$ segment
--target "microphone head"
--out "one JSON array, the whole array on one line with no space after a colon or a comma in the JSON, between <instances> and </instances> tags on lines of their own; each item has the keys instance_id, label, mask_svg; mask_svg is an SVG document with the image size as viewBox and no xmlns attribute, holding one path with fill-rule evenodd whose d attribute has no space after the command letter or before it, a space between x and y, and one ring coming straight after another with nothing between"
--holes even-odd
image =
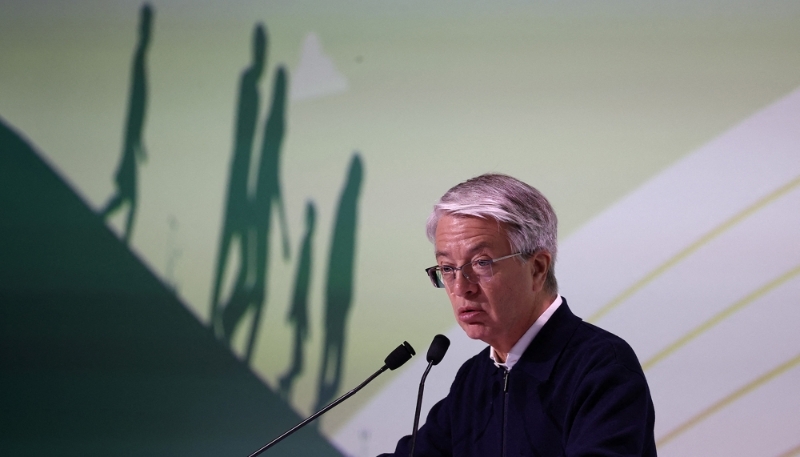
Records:
<instances>
[{"instance_id":1,"label":"microphone head","mask_svg":"<svg viewBox=\"0 0 800 457\"><path fill-rule=\"evenodd\" d=\"M450 345L450 340L445 336L441 334L437 334L434 338L431 344L427 353L427 361L433 365L437 365L442 360Z\"/></svg>"},{"instance_id":2,"label":"microphone head","mask_svg":"<svg viewBox=\"0 0 800 457\"><path fill-rule=\"evenodd\" d=\"M397 369L410 359L415 353L414 348L407 342L405 341L391 352L385 359L385 366L392 370Z\"/></svg>"}]
</instances>

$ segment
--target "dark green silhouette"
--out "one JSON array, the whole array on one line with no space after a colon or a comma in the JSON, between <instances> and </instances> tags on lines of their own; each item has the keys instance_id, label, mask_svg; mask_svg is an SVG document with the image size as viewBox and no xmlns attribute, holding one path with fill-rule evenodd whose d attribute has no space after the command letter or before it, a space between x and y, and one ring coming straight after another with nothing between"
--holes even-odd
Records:
<instances>
[{"instance_id":1,"label":"dark green silhouette","mask_svg":"<svg viewBox=\"0 0 800 457\"><path fill-rule=\"evenodd\" d=\"M201 323L175 293L115 236L97 215L47 163L35 149L0 117L0 387L0 456L101 456L196 457L246 456L302 419L266 385ZM313 428L307 427L269 451L268 456L337 456L341 454Z\"/></svg>"},{"instance_id":2,"label":"dark green silhouette","mask_svg":"<svg viewBox=\"0 0 800 457\"><path fill-rule=\"evenodd\" d=\"M358 202L363 176L362 161L358 153L354 153L349 169L346 184L340 198L332 239L328 267L328 274L325 295L326 302L325 315L325 334L323 345L322 365L320 372L316 409L320 409L329 403L335 396L339 389L344 362L346 335L346 325L353 296Z\"/></svg>"},{"instance_id":3,"label":"dark green silhouette","mask_svg":"<svg viewBox=\"0 0 800 457\"><path fill-rule=\"evenodd\" d=\"M269 243L272 223L273 203L275 204L282 230L283 252L284 260L289 258L289 238L280 180L280 153L285 131L285 116L288 79L285 68L279 67L276 72L271 108L265 125L255 195L251 202L250 216L252 221L252 232L255 245L248 248L255 263L248 262L248 268L254 268L253 284L250 288L251 272L244 270L240 270L231 299L222 311L222 326L224 338L230 341L236 328L248 309L252 308L254 312L244 358L249 362L252 357L261 317L268 291L268 279L270 252Z\"/></svg>"},{"instance_id":4,"label":"dark green silhouette","mask_svg":"<svg viewBox=\"0 0 800 457\"><path fill-rule=\"evenodd\" d=\"M304 359L303 346L308 336L308 299L312 266L312 241L315 228L316 211L313 201L308 201L306 207L306 231L301 247L290 310L287 316L287 321L294 325L294 340L292 364L288 371L279 380L279 393L285 399L290 399L293 384L296 379L304 370Z\"/></svg>"},{"instance_id":5,"label":"dark green silhouette","mask_svg":"<svg viewBox=\"0 0 800 457\"><path fill-rule=\"evenodd\" d=\"M263 26L259 24L254 29L253 35L252 64L243 72L240 80L233 151L230 168L224 220L221 234L211 300L210 322L219 337L224 335L219 314L221 287L232 242L237 239L240 248L238 281L247 281L248 264L251 260L249 231L251 218L250 214L251 210L248 195L248 181L254 138L260 103L258 86L265 64L267 38ZM245 288L245 284L238 284L233 288L240 291Z\"/></svg>"},{"instance_id":6,"label":"dark green silhouette","mask_svg":"<svg viewBox=\"0 0 800 457\"><path fill-rule=\"evenodd\" d=\"M127 202L129 206L124 236L124 240L126 244L130 241L137 205L137 159L143 162L146 158L146 149L143 144L142 137L146 113L147 95L146 55L150 40L153 11L151 5L145 4L141 7L139 29L139 41L134 55L127 121L124 135L122 157L116 173L115 180L117 189L116 194L112 196L101 213L105 219Z\"/></svg>"}]
</instances>

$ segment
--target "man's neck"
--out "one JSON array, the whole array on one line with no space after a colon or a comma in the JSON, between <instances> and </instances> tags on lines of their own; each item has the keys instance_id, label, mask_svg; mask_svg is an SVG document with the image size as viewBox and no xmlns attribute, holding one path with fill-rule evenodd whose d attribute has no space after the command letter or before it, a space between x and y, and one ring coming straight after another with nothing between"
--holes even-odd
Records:
<instances>
[{"instance_id":1,"label":"man's neck","mask_svg":"<svg viewBox=\"0 0 800 457\"><path fill-rule=\"evenodd\" d=\"M523 328L521 333L517 336L512 344L506 346L500 350L494 345L491 346L491 355L496 363L505 364L508 360L509 353L513 351L516 345L527 335L528 337L524 348L518 348L520 353L524 351L541 328L555 310L549 311L550 307L557 303L559 306L562 302L558 294L549 295L538 307L536 311L532 313L533 319L527 319L528 323L527 327ZM546 319L535 329L533 329L534 326L544 313L547 313ZM516 354L514 362L522 354Z\"/></svg>"}]
</instances>

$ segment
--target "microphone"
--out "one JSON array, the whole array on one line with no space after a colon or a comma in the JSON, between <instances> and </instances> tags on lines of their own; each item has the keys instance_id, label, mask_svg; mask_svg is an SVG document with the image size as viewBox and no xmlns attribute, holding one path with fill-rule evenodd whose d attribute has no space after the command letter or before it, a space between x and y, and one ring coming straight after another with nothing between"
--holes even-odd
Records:
<instances>
[{"instance_id":1,"label":"microphone","mask_svg":"<svg viewBox=\"0 0 800 457\"><path fill-rule=\"evenodd\" d=\"M450 344L450 340L444 335L439 334L435 336L427 353L427 360L430 364L434 365L438 365L440 363L448 349Z\"/></svg>"},{"instance_id":2,"label":"microphone","mask_svg":"<svg viewBox=\"0 0 800 457\"><path fill-rule=\"evenodd\" d=\"M418 427L425 380L432 366L438 364L442 360L450 345L450 341L445 335L437 334L434 338L427 353L427 357L428 365L422 377L419 387L411 441L410 457L413 457L414 453L416 438Z\"/></svg>"},{"instance_id":3,"label":"microphone","mask_svg":"<svg viewBox=\"0 0 800 457\"><path fill-rule=\"evenodd\" d=\"M382 367L354 389L341 396L323 408L259 449L248 457L254 457L260 454L295 432L329 410L336 406L360 390L379 375L388 369L395 370L401 366L416 354L413 348L406 340L396 348L385 358L383 367ZM430 359L430 350L428 356Z\"/></svg>"}]
</instances>

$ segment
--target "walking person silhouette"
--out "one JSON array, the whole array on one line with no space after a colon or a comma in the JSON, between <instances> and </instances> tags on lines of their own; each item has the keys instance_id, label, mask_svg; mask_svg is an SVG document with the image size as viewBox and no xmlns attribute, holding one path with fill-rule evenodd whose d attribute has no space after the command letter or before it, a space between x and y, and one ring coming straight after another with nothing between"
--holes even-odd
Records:
<instances>
[{"instance_id":1,"label":"walking person silhouette","mask_svg":"<svg viewBox=\"0 0 800 457\"><path fill-rule=\"evenodd\" d=\"M283 259L289 259L289 237L280 179L280 153L285 131L285 118L288 78L285 68L278 67L276 74L271 106L264 130L255 194L251 202L250 214L255 243L254 249L249 247L254 259L255 276L253 285L241 279L237 280L232 299L222 311L222 326L224 334L229 342L236 327L243 317L248 308L252 308L254 313L244 359L250 361L253 354L261 317L268 291L268 279L273 203L278 214L282 231Z\"/></svg>"},{"instance_id":2,"label":"walking person silhouette","mask_svg":"<svg viewBox=\"0 0 800 457\"><path fill-rule=\"evenodd\" d=\"M358 202L363 176L363 165L359 154L355 153L351 161L345 187L341 195L333 231L328 268L328 273L325 296L326 301L325 316L325 333L323 345L322 365L319 378L318 397L315 409L319 410L328 404L338 392L343 371L346 337L346 325L353 298Z\"/></svg>"},{"instance_id":3,"label":"walking person silhouette","mask_svg":"<svg viewBox=\"0 0 800 457\"><path fill-rule=\"evenodd\" d=\"M253 269L247 265L253 262L250 246L250 229L251 223L248 183L253 144L260 105L260 96L258 87L266 62L267 37L263 26L259 24L253 29L252 64L243 71L240 79L233 151L230 167L225 212L219 246L211 300L210 322L218 337L225 336L219 311L221 289L231 246L235 239L239 244L239 270L234 290L243 290L249 274Z\"/></svg>"},{"instance_id":4,"label":"walking person silhouette","mask_svg":"<svg viewBox=\"0 0 800 457\"><path fill-rule=\"evenodd\" d=\"M100 214L105 219L127 202L129 207L123 239L129 245L137 206L137 161L144 161L146 157L146 150L143 144L142 136L147 106L147 87L146 56L150 41L153 16L153 8L148 4L144 4L140 9L139 38L134 55L127 118L123 142L122 156L115 175L116 193L110 199Z\"/></svg>"},{"instance_id":5,"label":"walking person silhouette","mask_svg":"<svg viewBox=\"0 0 800 457\"><path fill-rule=\"evenodd\" d=\"M306 207L306 230L301 247L290 310L286 318L294 327L294 339L292 365L286 373L279 379L279 393L285 400L290 398L293 384L296 379L304 371L304 357L303 346L308 336L308 302L312 265L312 242L315 229L316 211L313 201L308 201Z\"/></svg>"}]
</instances>

